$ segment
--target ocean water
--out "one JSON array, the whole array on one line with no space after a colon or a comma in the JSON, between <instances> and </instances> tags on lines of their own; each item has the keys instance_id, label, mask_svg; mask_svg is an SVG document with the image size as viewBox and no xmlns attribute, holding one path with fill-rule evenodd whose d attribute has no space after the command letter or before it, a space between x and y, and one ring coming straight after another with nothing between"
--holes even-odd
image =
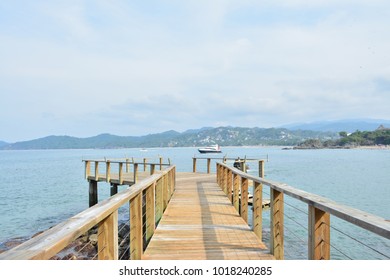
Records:
<instances>
[{"instance_id":1,"label":"ocean water","mask_svg":"<svg viewBox=\"0 0 390 280\"><path fill-rule=\"evenodd\" d=\"M84 166L82 159L135 157L133 158L170 158L171 162L177 166L177 171L192 171L192 156L201 156L195 148L152 148L145 151L138 149L88 150L54 150L0 151L0 245L8 240L15 238L27 239L37 232L48 228L88 208L88 183L84 178ZM279 147L223 147L223 154L229 157L268 158L265 164L265 173L267 179L286 183L294 187L329 198L339 203L353 207L390 220L390 150L283 150ZM331 216L331 225L332 259L387 259L390 255L390 241ZM285 259L307 259L307 205L285 196ZM99 201L109 197L109 185L99 183ZM269 211L264 211L264 240L268 243L269 235ZM198 160L198 171L206 171L206 161ZM257 164L249 162L250 172L257 173ZM264 197L270 194L264 186Z\"/></svg>"}]
</instances>

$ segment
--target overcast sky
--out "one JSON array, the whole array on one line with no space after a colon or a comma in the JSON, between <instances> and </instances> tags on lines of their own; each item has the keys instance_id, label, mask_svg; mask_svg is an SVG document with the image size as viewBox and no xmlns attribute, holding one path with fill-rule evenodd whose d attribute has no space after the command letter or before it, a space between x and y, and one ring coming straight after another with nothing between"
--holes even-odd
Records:
<instances>
[{"instance_id":1,"label":"overcast sky","mask_svg":"<svg viewBox=\"0 0 390 280\"><path fill-rule=\"evenodd\" d=\"M355 118L369 118L390 119L390 0L322 0L314 1L292 0L233 0L155 1L89 0L44 1L0 0L0 140L12 142L54 135L66 135L85 137L106 133L121 135L144 135L173 129L179 131L207 126L272 127L290 123Z\"/></svg>"}]
</instances>

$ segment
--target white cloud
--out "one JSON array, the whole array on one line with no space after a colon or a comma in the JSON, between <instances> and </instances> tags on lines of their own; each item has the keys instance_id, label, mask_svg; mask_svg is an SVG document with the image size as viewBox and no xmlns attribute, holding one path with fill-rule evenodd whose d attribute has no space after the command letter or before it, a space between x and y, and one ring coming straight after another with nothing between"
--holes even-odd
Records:
<instances>
[{"instance_id":1,"label":"white cloud","mask_svg":"<svg viewBox=\"0 0 390 280\"><path fill-rule=\"evenodd\" d=\"M0 135L0 139L28 138L53 134L88 135L106 132L127 134L133 132L139 134L175 129L181 130L209 125L271 126L298 121L361 117L390 118L388 107L390 95L386 81L390 74L390 50L388 3L383 1L311 1L309 5L306 1L175 1L151 7L142 2L117 1L73 1L60 4L35 1L21 8L15 4L2 4L6 14L0 20L0 96L4 107L0 112L3 127L9 127L8 131ZM16 122L20 126L25 125L29 127L25 134L13 132L11 128ZM30 18L22 17L28 10ZM14 110L14 106L19 106L20 111Z\"/></svg>"}]
</instances>

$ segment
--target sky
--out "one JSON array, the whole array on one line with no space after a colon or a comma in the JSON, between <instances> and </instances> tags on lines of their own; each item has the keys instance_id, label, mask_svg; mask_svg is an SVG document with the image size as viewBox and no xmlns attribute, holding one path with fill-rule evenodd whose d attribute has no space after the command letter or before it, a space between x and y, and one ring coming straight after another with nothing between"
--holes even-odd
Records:
<instances>
[{"instance_id":1,"label":"sky","mask_svg":"<svg viewBox=\"0 0 390 280\"><path fill-rule=\"evenodd\" d=\"M87 137L103 133L132 136L163 132L171 129L179 131L211 126L273 127L291 123L360 118L390 119L390 2L386 0L322 0L314 1L292 0L213 0L167 0L163 1L87 0L47 1L0 0L0 140L11 142L27 140L53 135L65 135Z\"/></svg>"}]
</instances>

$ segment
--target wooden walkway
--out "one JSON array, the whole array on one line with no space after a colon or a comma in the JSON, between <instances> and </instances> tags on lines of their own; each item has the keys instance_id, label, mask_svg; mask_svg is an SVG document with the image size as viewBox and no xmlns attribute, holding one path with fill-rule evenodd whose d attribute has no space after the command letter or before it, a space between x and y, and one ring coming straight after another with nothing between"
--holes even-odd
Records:
<instances>
[{"instance_id":1,"label":"wooden walkway","mask_svg":"<svg viewBox=\"0 0 390 280\"><path fill-rule=\"evenodd\" d=\"M207 260L274 259L265 246L239 215L226 196L215 181L215 174L183 173L177 173L176 182L176 189L166 210L142 258L154 260Z\"/></svg>"}]
</instances>

